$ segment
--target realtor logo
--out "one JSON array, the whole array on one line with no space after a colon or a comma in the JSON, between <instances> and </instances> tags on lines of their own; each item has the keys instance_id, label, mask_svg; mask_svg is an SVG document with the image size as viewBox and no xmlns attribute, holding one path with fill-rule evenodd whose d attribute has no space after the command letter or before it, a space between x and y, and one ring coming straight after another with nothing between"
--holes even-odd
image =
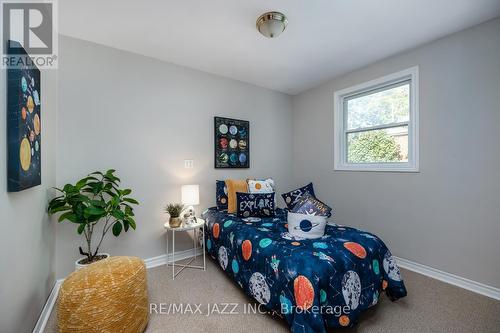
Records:
<instances>
[{"instance_id":1,"label":"realtor logo","mask_svg":"<svg viewBox=\"0 0 500 333\"><path fill-rule=\"evenodd\" d=\"M56 5L55 1L40 0L24 1L9 0L11 1L1 1L2 33L2 67L30 67L34 65L40 68L57 68L57 45L56 20Z\"/></svg>"}]
</instances>

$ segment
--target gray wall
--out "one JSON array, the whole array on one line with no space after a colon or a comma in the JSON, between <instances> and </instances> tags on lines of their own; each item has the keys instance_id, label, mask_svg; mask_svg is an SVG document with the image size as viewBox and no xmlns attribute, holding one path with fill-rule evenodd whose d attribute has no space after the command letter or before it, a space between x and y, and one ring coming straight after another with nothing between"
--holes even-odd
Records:
<instances>
[{"instance_id":1,"label":"gray wall","mask_svg":"<svg viewBox=\"0 0 500 333\"><path fill-rule=\"evenodd\" d=\"M165 203L180 200L180 185L192 183L200 184L201 205L197 209L200 214L207 207L215 205L215 179L235 177L273 177L277 182L279 191L288 190L291 180L291 160L292 124L290 96L236 81L173 65L149 58L63 36L60 45L60 110L58 118L58 164L57 185L72 182L94 170L116 168L124 186L130 187L141 204L137 209L137 230L114 238L111 234L101 249L115 255L134 255L147 258L165 254L164 224L167 218L161 211ZM247 170L215 170L213 164L213 119L215 115L225 116L249 120L251 129L251 168ZM58 277L63 277L73 269L74 262L79 256L77 249L83 239L76 236L75 226L70 223L57 225L57 246L56 257ZM183 159L194 159L194 169L183 169ZM192 246L192 241L184 239L178 250Z\"/></svg>"},{"instance_id":2,"label":"gray wall","mask_svg":"<svg viewBox=\"0 0 500 333\"><path fill-rule=\"evenodd\" d=\"M384 239L395 255L473 280L500 287L499 257L500 253L500 175L500 18L455 34L405 53L387 59L333 80L293 98L293 146L294 184L299 185L312 180L320 198L335 207L335 222L354 226L374 232ZM349 172L333 170L333 92L338 90L416 65L420 65L420 173Z\"/></svg>"},{"instance_id":3,"label":"gray wall","mask_svg":"<svg viewBox=\"0 0 500 333\"><path fill-rule=\"evenodd\" d=\"M7 173L6 113L6 70L0 70L0 133L0 232L1 236L0 247L0 331L5 332L31 332L54 284L55 278L54 253L55 249L55 233L54 226L45 211L47 203L53 193L51 189L55 184L55 152L57 97L56 93L57 81L57 71L53 70L41 71L41 98L42 106L41 115L42 137L42 185L16 193L7 193L6 177Z\"/></svg>"}]
</instances>

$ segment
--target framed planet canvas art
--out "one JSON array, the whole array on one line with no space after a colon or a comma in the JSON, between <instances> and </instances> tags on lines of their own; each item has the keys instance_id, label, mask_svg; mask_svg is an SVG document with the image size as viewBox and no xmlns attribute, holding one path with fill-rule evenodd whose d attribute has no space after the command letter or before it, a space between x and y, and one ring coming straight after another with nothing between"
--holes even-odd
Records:
<instances>
[{"instance_id":1,"label":"framed planet canvas art","mask_svg":"<svg viewBox=\"0 0 500 333\"><path fill-rule=\"evenodd\" d=\"M41 91L40 72L38 68L25 66L17 68L7 68L7 141L8 177L7 186L9 192L17 192L41 184ZM16 54L27 53L20 46L16 48Z\"/></svg>"},{"instance_id":2,"label":"framed planet canvas art","mask_svg":"<svg viewBox=\"0 0 500 333\"><path fill-rule=\"evenodd\" d=\"M249 121L240 120L220 117L214 117L214 126L215 150L215 168L249 168L250 164L250 132Z\"/></svg>"}]
</instances>

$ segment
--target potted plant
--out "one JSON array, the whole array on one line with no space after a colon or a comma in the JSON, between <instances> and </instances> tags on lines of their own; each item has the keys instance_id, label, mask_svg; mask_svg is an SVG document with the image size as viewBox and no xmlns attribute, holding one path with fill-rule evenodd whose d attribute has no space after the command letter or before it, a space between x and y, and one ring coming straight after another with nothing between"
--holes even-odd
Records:
<instances>
[{"instance_id":1,"label":"potted plant","mask_svg":"<svg viewBox=\"0 0 500 333\"><path fill-rule=\"evenodd\" d=\"M182 218L180 216L185 207L184 206L183 204L177 203L170 203L164 208L165 212L169 214L170 216L169 220L169 224L171 228L176 228L180 226L182 222Z\"/></svg>"},{"instance_id":2,"label":"potted plant","mask_svg":"<svg viewBox=\"0 0 500 333\"><path fill-rule=\"evenodd\" d=\"M136 229L136 224L134 217L133 205L139 204L136 200L128 196L132 191L128 189L120 189L120 179L114 175L115 170L111 169L103 173L98 171L90 174L73 185L68 183L61 189L55 188L61 195L51 200L48 206L48 214L63 213L58 217L58 222L68 221L76 224L78 235L84 234L86 242L85 250L79 245L79 252L83 257L74 262L77 269L110 256L106 253L98 253L102 242L110 229L116 238L123 230L127 232L129 228ZM93 247L93 238L97 237L97 246Z\"/></svg>"}]
</instances>

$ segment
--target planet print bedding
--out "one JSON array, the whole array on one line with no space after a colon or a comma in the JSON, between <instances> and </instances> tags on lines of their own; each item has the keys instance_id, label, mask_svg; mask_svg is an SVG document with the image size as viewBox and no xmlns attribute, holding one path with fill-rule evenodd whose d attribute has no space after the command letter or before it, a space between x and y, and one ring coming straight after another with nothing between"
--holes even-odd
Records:
<instances>
[{"instance_id":1,"label":"planet print bedding","mask_svg":"<svg viewBox=\"0 0 500 333\"><path fill-rule=\"evenodd\" d=\"M373 234L345 226L327 225L324 236L317 239L304 239L291 236L287 228L287 211L278 208L274 218L241 218L213 208L206 211L202 215L207 225L205 229L206 248L210 256L218 262L220 266L246 293L254 298L268 311L285 318L293 332L326 332L326 328L347 327L355 325L361 313L370 307L376 305L383 291L393 302L407 294L399 269L391 253L382 240Z\"/></svg>"}]
</instances>

